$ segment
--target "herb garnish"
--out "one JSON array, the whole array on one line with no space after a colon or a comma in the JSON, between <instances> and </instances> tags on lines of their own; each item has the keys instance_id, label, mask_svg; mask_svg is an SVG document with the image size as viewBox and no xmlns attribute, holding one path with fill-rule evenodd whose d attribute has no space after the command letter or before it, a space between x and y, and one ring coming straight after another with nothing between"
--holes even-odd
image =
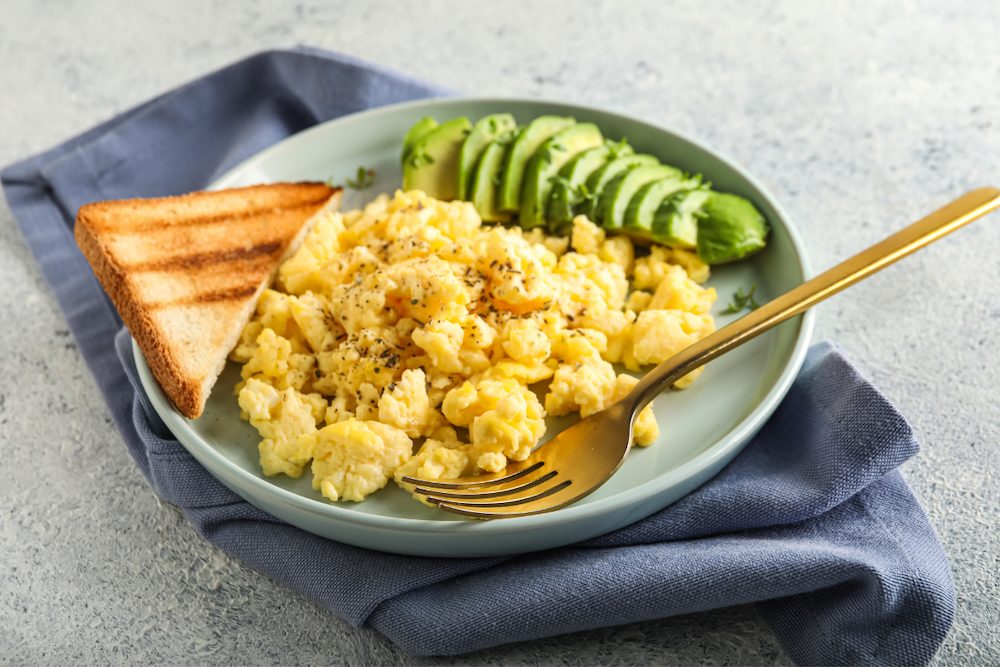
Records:
<instances>
[{"instance_id":1,"label":"herb garnish","mask_svg":"<svg viewBox=\"0 0 1000 667\"><path fill-rule=\"evenodd\" d=\"M732 314L740 312L745 309L750 310L754 310L761 306L756 300L754 296L757 285L755 284L745 293L742 287L733 294L732 301L725 310L722 311L722 314Z\"/></svg>"},{"instance_id":2,"label":"herb garnish","mask_svg":"<svg viewBox=\"0 0 1000 667\"><path fill-rule=\"evenodd\" d=\"M625 151L629 146L626 138L622 138L619 142L613 142L610 140L606 140L606 145L610 148L609 158L612 159L622 156Z\"/></svg>"},{"instance_id":3,"label":"herb garnish","mask_svg":"<svg viewBox=\"0 0 1000 667\"><path fill-rule=\"evenodd\" d=\"M434 159L427 153L420 153L413 151L407 159L410 166L417 168L423 165L429 165L434 163Z\"/></svg>"},{"instance_id":4,"label":"herb garnish","mask_svg":"<svg viewBox=\"0 0 1000 667\"><path fill-rule=\"evenodd\" d=\"M549 179L553 186L558 185L562 186L567 192L569 205L576 206L596 197L583 182L575 186L565 177L560 175L555 175Z\"/></svg>"},{"instance_id":5,"label":"herb garnish","mask_svg":"<svg viewBox=\"0 0 1000 667\"><path fill-rule=\"evenodd\" d=\"M345 184L349 187L356 190L363 190L372 186L375 179L375 170L360 166L359 166L357 170L355 179L347 179Z\"/></svg>"},{"instance_id":6,"label":"herb garnish","mask_svg":"<svg viewBox=\"0 0 1000 667\"><path fill-rule=\"evenodd\" d=\"M596 198L596 193L591 192L585 182L581 182L571 193L571 201L574 205L583 203L589 200L592 200Z\"/></svg>"}]
</instances>

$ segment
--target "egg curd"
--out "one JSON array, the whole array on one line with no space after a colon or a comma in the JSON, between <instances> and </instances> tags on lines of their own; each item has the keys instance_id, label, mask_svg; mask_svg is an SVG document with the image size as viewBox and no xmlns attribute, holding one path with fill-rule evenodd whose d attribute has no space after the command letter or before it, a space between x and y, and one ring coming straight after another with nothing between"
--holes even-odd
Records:
<instances>
[{"instance_id":1,"label":"egg curd","mask_svg":"<svg viewBox=\"0 0 1000 667\"><path fill-rule=\"evenodd\" d=\"M537 230L484 226L471 203L437 201L416 190L377 199L362 210L328 214L317 222L298 251L282 265L274 288L264 292L231 357L244 365L237 391L242 415L260 432L259 461L265 475L301 476L309 467L315 488L331 501L358 501L405 475L438 480L503 469L509 461L524 461L546 431L546 415L590 415L623 398L638 380L616 370L614 363L633 371L661 362L715 329L710 311L716 290L701 287L710 269L692 253L655 246L640 259L627 236L610 237L583 216L574 219L571 238L550 237ZM660 428L648 406L635 423L635 442L643 447L657 440ZM676 383L680 389L694 381L698 370Z\"/></svg>"}]
</instances>

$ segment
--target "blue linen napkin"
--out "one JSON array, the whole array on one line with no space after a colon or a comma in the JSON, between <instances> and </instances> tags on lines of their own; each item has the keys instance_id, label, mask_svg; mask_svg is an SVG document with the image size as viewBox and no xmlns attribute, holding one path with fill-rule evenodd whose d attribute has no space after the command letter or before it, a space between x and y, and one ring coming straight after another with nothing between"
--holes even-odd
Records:
<instances>
[{"instance_id":1,"label":"blue linen napkin","mask_svg":"<svg viewBox=\"0 0 1000 667\"><path fill-rule=\"evenodd\" d=\"M374 106L444 93L439 89L330 52L299 48L261 53L163 95L49 151L4 169L0 177L9 203L91 369L133 458L160 497L177 506L210 542L254 568L312 598L355 625L374 628L411 654L457 654L515 641L754 602L791 658L799 664L926 664L949 630L956 602L948 563L930 524L896 468L919 448L905 420L829 343L815 345L787 398L753 442L717 477L678 503L619 531L570 547L517 557L478 559L430 559L379 553L336 543L301 531L248 504L209 475L172 436L153 410L137 379L125 329L72 240L74 213L82 203L109 198L174 194L199 189L233 165L270 144L318 122Z\"/></svg>"}]
</instances>

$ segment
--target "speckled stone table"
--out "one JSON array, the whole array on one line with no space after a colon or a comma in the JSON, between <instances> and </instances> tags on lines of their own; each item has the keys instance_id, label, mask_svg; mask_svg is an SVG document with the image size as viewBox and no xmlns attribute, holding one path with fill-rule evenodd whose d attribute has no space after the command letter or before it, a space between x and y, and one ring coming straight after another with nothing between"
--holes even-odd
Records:
<instances>
[{"instance_id":1,"label":"speckled stone table","mask_svg":"<svg viewBox=\"0 0 1000 667\"><path fill-rule=\"evenodd\" d=\"M700 138L747 166L779 197L798 224L816 267L825 267L972 186L1000 181L1000 5L994 2L902 3L866 0L843 2L524 2L357 2L299 3L174 1L160 3L5 0L0 7L0 163L5 164L50 146L170 87L262 48L303 43L339 50L469 93L542 96L591 103L626 111ZM751 608L738 608L503 647L454 660L413 660L371 631L357 630L223 554L199 538L175 511L157 501L129 457L5 204L0 220L0 662L314 663L318 662L483 664L788 663L767 628ZM1000 218L994 215L819 308L816 337L834 339L911 420L924 448L903 470L936 526L953 565L958 597L956 624L936 660L942 664L1000 664L1000 479L1000 336Z\"/></svg>"}]
</instances>

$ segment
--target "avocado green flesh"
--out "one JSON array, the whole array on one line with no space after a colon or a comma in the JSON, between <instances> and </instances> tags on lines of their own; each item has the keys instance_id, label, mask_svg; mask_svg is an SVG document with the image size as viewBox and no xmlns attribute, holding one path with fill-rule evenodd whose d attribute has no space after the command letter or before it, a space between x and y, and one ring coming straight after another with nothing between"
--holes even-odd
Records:
<instances>
[{"instance_id":1,"label":"avocado green flesh","mask_svg":"<svg viewBox=\"0 0 1000 667\"><path fill-rule=\"evenodd\" d=\"M640 167L657 165L658 161L654 156L639 154L612 159L596 170L587 178L586 185L591 195L591 199L583 206L581 212L585 213L593 222L598 222L597 217L600 210L599 203L607 187L629 170Z\"/></svg>"},{"instance_id":2,"label":"avocado green flesh","mask_svg":"<svg viewBox=\"0 0 1000 667\"><path fill-rule=\"evenodd\" d=\"M596 125L558 116L540 116L517 132L516 120L510 113L486 115L473 125L466 117L456 118L439 125L432 117L423 117L410 128L402 142L403 189L420 190L439 200L470 200L485 222L508 222L517 214L517 223L526 230L546 224L550 231L564 234L573 217L582 212L609 231L628 233L638 244L651 242L695 251L708 264L720 264L744 259L767 246L769 223L751 201L737 195L715 192L697 176L686 176L676 168L661 164L651 155L636 155L623 139L618 145L604 139Z\"/></svg>"},{"instance_id":3,"label":"avocado green flesh","mask_svg":"<svg viewBox=\"0 0 1000 667\"><path fill-rule=\"evenodd\" d=\"M576 123L572 118L553 116L540 116L527 125L518 135L509 149L503 171L500 189L500 209L510 211L517 211L520 207L522 186L525 168L529 160L543 143L558 132Z\"/></svg>"},{"instance_id":4,"label":"avocado green flesh","mask_svg":"<svg viewBox=\"0 0 1000 667\"><path fill-rule=\"evenodd\" d=\"M471 186L471 200L483 221L491 222L503 222L509 220L512 215L508 212L500 211L497 205L497 199L500 176L509 144L499 141L493 141L486 147L476 167Z\"/></svg>"},{"instance_id":5,"label":"avocado green flesh","mask_svg":"<svg viewBox=\"0 0 1000 667\"><path fill-rule=\"evenodd\" d=\"M572 159L560 170L559 174L564 179L554 183L547 205L547 217L550 229L556 230L571 221L574 215L574 206L579 203L577 189L581 183L585 182L587 176L606 162L611 149L605 145L593 148L582 152Z\"/></svg>"},{"instance_id":6,"label":"avocado green flesh","mask_svg":"<svg viewBox=\"0 0 1000 667\"><path fill-rule=\"evenodd\" d=\"M476 166L487 146L495 140L516 128L516 121L510 113L502 113L485 116L475 123L470 133L463 143L460 151L458 173L459 180L458 187L460 198L466 199L471 198L471 187Z\"/></svg>"},{"instance_id":7,"label":"avocado green flesh","mask_svg":"<svg viewBox=\"0 0 1000 667\"><path fill-rule=\"evenodd\" d=\"M664 206L654 214L650 238L657 244L688 250L696 249L698 228L695 216L686 216L680 215L668 206Z\"/></svg>"},{"instance_id":8,"label":"avocado green flesh","mask_svg":"<svg viewBox=\"0 0 1000 667\"><path fill-rule=\"evenodd\" d=\"M572 220L574 204L576 204L574 191L563 182L558 182L553 185L547 206L547 218L549 229L553 231L558 231L567 223Z\"/></svg>"},{"instance_id":9,"label":"avocado green flesh","mask_svg":"<svg viewBox=\"0 0 1000 667\"><path fill-rule=\"evenodd\" d=\"M415 143L403 166L403 190L421 190L432 197L447 201L458 199L458 165L461 146L471 129L471 124L467 118L463 117L445 122Z\"/></svg>"},{"instance_id":10,"label":"avocado green flesh","mask_svg":"<svg viewBox=\"0 0 1000 667\"><path fill-rule=\"evenodd\" d=\"M766 220L751 202L739 196L725 193L710 192L701 208L702 216L698 222L697 251L702 260L710 264L719 264L739 260L759 251L765 247L769 230Z\"/></svg>"},{"instance_id":11,"label":"avocado green flesh","mask_svg":"<svg viewBox=\"0 0 1000 667\"><path fill-rule=\"evenodd\" d=\"M679 169L669 166L661 165L643 166L637 167L628 171L619 179L613 182L613 187L606 188L599 201L599 208L598 215L605 229L619 229L623 227L628 207L637 191L645 185L665 178L672 177L680 178L684 175Z\"/></svg>"},{"instance_id":12,"label":"avocado green flesh","mask_svg":"<svg viewBox=\"0 0 1000 667\"><path fill-rule=\"evenodd\" d=\"M405 164L406 159L415 144L421 139L438 127L437 121L431 117L427 116L422 118L409 129L403 140L403 146L401 154L401 163Z\"/></svg>"},{"instance_id":13,"label":"avocado green flesh","mask_svg":"<svg viewBox=\"0 0 1000 667\"><path fill-rule=\"evenodd\" d=\"M529 162L525 172L519 218L520 227L529 229L545 225L546 205L553 187L552 179L569 160L582 151L601 146L604 138L595 124L584 123L572 126L554 135L539 147Z\"/></svg>"},{"instance_id":14,"label":"avocado green flesh","mask_svg":"<svg viewBox=\"0 0 1000 667\"><path fill-rule=\"evenodd\" d=\"M663 202L671 195L679 191L695 188L700 184L700 177L686 178L675 176L670 176L643 185L636 193L628 204L623 229L628 232L639 235L651 234L654 217Z\"/></svg>"},{"instance_id":15,"label":"avocado green flesh","mask_svg":"<svg viewBox=\"0 0 1000 667\"><path fill-rule=\"evenodd\" d=\"M699 215L701 209L710 192L703 189L680 190L663 200L654 214L651 227L651 237L653 241L660 244L683 249L694 249L697 243Z\"/></svg>"},{"instance_id":16,"label":"avocado green flesh","mask_svg":"<svg viewBox=\"0 0 1000 667\"><path fill-rule=\"evenodd\" d=\"M571 221L574 216L574 209L579 203L578 190L581 184L585 184L589 176L608 161L612 155L621 156L632 155L633 149L626 145L612 147L607 143L581 152L564 165L558 174L564 179L554 183L547 206L547 217L550 229L556 231Z\"/></svg>"}]
</instances>

